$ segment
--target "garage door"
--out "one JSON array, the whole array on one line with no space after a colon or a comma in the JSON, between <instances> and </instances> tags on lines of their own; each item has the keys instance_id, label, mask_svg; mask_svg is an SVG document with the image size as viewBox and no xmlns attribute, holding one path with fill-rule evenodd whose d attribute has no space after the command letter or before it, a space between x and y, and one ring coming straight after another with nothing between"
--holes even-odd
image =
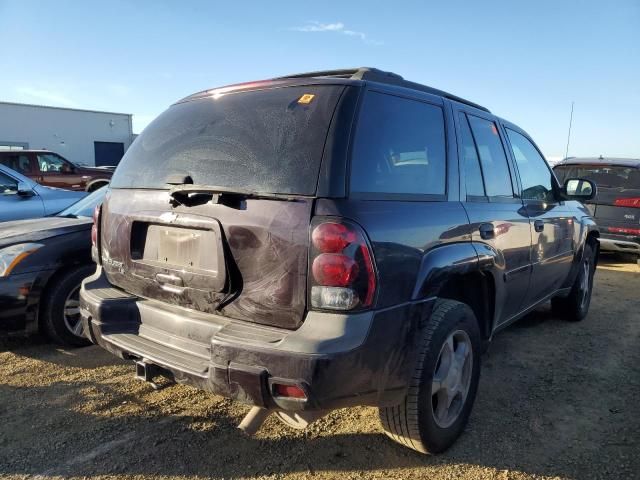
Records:
<instances>
[{"instance_id":1,"label":"garage door","mask_svg":"<svg viewBox=\"0 0 640 480\"><path fill-rule=\"evenodd\" d=\"M116 166L119 162L124 154L124 144L117 142L102 142L94 141L95 161L95 166Z\"/></svg>"}]
</instances>

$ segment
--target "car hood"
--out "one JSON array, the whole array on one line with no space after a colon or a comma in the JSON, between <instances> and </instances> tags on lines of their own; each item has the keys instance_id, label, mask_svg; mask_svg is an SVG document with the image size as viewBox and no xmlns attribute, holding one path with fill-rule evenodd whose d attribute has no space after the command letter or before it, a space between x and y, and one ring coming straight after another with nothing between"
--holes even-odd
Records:
<instances>
[{"instance_id":1,"label":"car hood","mask_svg":"<svg viewBox=\"0 0 640 480\"><path fill-rule=\"evenodd\" d=\"M35 242L56 236L73 232L90 229L93 219L84 217L78 218L52 217L41 218L4 222L0 223L0 248L17 243L28 242Z\"/></svg>"}]
</instances>

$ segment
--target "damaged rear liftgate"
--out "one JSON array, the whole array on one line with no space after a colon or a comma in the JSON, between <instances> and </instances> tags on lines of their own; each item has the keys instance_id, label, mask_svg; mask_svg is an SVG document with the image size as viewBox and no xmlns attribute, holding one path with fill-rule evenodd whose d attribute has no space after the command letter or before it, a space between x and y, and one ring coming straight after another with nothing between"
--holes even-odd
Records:
<instances>
[{"instance_id":1,"label":"damaged rear liftgate","mask_svg":"<svg viewBox=\"0 0 640 480\"><path fill-rule=\"evenodd\" d=\"M351 120L357 91L342 84L276 85L244 92L202 92L175 104L148 126L127 152L115 174L92 235L99 269L82 287L83 320L93 341L122 357L135 361L137 377L150 382L159 374L255 406L239 427L253 434L273 411L287 424L299 429L335 407L364 402L377 403L385 381L384 376L361 375L346 382L335 379L345 375L344 366L367 365L374 371L382 371L390 358L362 347L373 320L372 312L355 310L361 290L371 293L359 299L364 311L371 303L375 286L371 254L359 227L340 227L341 241L324 250L311 249L310 232L322 158L334 117ZM346 279L330 277L336 265L346 271ZM341 313L335 304L348 301L350 307ZM310 254L314 255L314 272L310 278ZM354 93L342 108L345 91ZM308 310L308 301L325 312ZM394 369L405 363L394 357Z\"/></svg>"},{"instance_id":2,"label":"damaged rear liftgate","mask_svg":"<svg viewBox=\"0 0 640 480\"><path fill-rule=\"evenodd\" d=\"M303 197L283 199L242 198L236 206L208 201L195 205L176 204L172 209L168 191L137 191L135 213L128 198L129 191L112 190L101 214L104 229L116 233L102 238L102 267L110 283L148 303L155 301L200 312L199 320L207 321L207 314L215 315L217 321L230 324L236 319L285 329L295 329L301 325L306 305L306 283L312 199ZM142 315L123 330L134 330L139 336L155 339L154 335L158 329L178 337L190 336L192 340L210 344L206 335L223 334L218 328L211 329L202 337L185 325L163 325ZM141 356L136 363L137 377L153 384L153 377L159 374L173 378L160 362ZM271 410L255 406L240 427L247 432L255 432ZM322 414L315 412L289 414L279 411L278 415L288 424L299 428ZM285 396L302 399L304 391L287 385L281 387Z\"/></svg>"}]
</instances>

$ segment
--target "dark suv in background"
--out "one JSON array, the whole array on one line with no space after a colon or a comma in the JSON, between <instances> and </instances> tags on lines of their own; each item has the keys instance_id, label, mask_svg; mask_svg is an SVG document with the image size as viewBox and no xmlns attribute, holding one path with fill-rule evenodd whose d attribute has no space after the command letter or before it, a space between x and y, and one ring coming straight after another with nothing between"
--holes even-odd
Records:
<instances>
[{"instance_id":1,"label":"dark suv in background","mask_svg":"<svg viewBox=\"0 0 640 480\"><path fill-rule=\"evenodd\" d=\"M130 148L117 169L102 208L97 213L93 235L97 272L83 282L80 310L88 337L108 350L136 362L139 377L149 380L160 374L255 406L240 426L250 433L273 411L287 424L300 428L331 409L357 405L378 405L384 430L392 439L421 452L441 452L462 432L472 407L480 375L480 354L495 333L550 299L557 313L569 320L583 320L589 308L599 235L589 211L578 201L592 198L596 187L587 180L569 179L560 186L530 137L515 125L491 114L487 109L453 95L375 69L363 68L296 75L204 91L177 102L150 124Z\"/></svg>"},{"instance_id":2,"label":"dark suv in background","mask_svg":"<svg viewBox=\"0 0 640 480\"><path fill-rule=\"evenodd\" d=\"M114 170L109 168L78 166L56 153L45 150L10 150L8 151L0 151L0 163L24 175L42 185L66 189L92 192L108 184Z\"/></svg>"},{"instance_id":3,"label":"dark suv in background","mask_svg":"<svg viewBox=\"0 0 640 480\"><path fill-rule=\"evenodd\" d=\"M601 232L600 245L602 251L608 251L620 253L627 255L636 261L640 258L640 159L606 158L601 156L597 158L568 158L554 166L555 175L561 180L571 177L579 177L591 180L597 184L598 188L597 195L587 204L600 228Z\"/></svg>"}]
</instances>

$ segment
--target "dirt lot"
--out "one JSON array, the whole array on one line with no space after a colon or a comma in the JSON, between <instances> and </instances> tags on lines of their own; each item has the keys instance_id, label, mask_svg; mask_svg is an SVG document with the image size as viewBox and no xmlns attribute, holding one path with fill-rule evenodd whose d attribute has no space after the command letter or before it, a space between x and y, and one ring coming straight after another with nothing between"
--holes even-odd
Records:
<instances>
[{"instance_id":1,"label":"dirt lot","mask_svg":"<svg viewBox=\"0 0 640 480\"><path fill-rule=\"evenodd\" d=\"M171 477L260 478L492 478L503 479L538 478L640 478L640 268L605 258L597 273L595 295L589 317L578 325L555 320L545 308L498 335L485 358L479 393L467 431L453 448L441 456L424 457L397 446L383 436L374 408L337 411L301 433L288 430L271 418L255 439L245 438L235 427L248 408L185 386L170 385L158 391L133 378L133 368L95 347L76 350L61 349L39 340L10 339L0 342L0 478L49 477L167 478Z\"/></svg>"}]
</instances>

